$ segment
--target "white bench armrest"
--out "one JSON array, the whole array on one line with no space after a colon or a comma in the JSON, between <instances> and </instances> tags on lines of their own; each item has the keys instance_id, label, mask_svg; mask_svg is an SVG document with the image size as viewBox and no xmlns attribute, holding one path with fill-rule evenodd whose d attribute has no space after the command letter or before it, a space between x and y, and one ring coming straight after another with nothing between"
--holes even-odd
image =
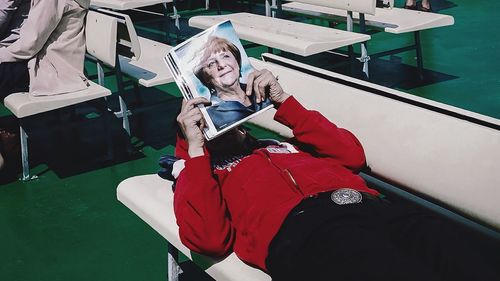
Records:
<instances>
[{"instance_id":1,"label":"white bench armrest","mask_svg":"<svg viewBox=\"0 0 500 281\"><path fill-rule=\"evenodd\" d=\"M18 118L22 118L40 113L46 112L91 100L111 95L111 91L91 81L89 81L90 85L87 89L75 92L58 95L48 96L39 96L35 97L27 93L17 93L11 94L4 99L5 106Z\"/></svg>"}]
</instances>

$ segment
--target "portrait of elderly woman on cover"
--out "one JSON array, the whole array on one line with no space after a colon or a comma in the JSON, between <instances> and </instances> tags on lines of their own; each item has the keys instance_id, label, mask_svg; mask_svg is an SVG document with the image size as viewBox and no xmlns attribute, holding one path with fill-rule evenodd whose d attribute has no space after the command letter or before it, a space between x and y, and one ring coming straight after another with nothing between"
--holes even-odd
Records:
<instances>
[{"instance_id":1,"label":"portrait of elderly woman on cover","mask_svg":"<svg viewBox=\"0 0 500 281\"><path fill-rule=\"evenodd\" d=\"M270 105L269 99L261 100L254 95L246 93L246 85L240 82L242 65L242 56L238 47L227 39L212 35L208 37L207 41L200 52L199 63L194 67L193 72L203 85L207 87L210 93L211 106L206 109L217 129L221 130L238 121Z\"/></svg>"}]
</instances>

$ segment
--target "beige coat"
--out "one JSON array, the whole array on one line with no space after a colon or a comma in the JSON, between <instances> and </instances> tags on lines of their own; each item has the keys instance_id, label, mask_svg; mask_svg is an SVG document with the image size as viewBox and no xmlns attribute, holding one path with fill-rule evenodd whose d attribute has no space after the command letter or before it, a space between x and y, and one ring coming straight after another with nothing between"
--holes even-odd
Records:
<instances>
[{"instance_id":1,"label":"beige coat","mask_svg":"<svg viewBox=\"0 0 500 281\"><path fill-rule=\"evenodd\" d=\"M84 21L90 0L77 0L81 5L73 0L32 0L32 6L28 18L21 29L21 34L19 39L7 48L0 48L0 63L29 60L28 65L30 77L30 94L37 96L61 94L85 89L88 85L87 80L83 74L84 54L85 56Z\"/></svg>"}]
</instances>

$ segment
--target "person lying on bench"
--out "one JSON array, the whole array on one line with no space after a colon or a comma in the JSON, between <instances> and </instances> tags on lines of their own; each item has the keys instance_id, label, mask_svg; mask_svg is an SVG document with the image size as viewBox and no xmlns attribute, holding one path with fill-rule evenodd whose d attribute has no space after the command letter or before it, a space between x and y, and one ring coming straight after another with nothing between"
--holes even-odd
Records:
<instances>
[{"instance_id":1,"label":"person lying on bench","mask_svg":"<svg viewBox=\"0 0 500 281\"><path fill-rule=\"evenodd\" d=\"M190 250L207 255L219 257L234 251L241 260L266 272L275 280L497 280L499 251L481 244L486 241L454 224L416 207L383 199L379 192L367 186L358 173L366 164L363 147L352 133L333 124L317 111L307 110L295 98L284 91L271 72L263 70L250 74L247 89L262 98L269 97L278 109L273 119L293 129L296 146L286 142L260 142L241 128L235 129L209 142L205 141L202 132L204 121L197 105L211 103L205 99L197 98L184 102L177 120L183 135L179 134L176 149L176 156L184 160L184 166L177 178L174 195L174 208L181 240Z\"/></svg>"}]
</instances>

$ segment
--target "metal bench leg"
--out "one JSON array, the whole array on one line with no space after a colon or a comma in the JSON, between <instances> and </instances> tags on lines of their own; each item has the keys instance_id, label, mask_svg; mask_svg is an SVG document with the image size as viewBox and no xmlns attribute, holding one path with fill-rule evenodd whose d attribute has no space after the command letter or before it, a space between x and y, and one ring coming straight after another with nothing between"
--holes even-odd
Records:
<instances>
[{"instance_id":1,"label":"metal bench leg","mask_svg":"<svg viewBox=\"0 0 500 281\"><path fill-rule=\"evenodd\" d=\"M114 113L117 118L122 118L122 126L129 136L131 135L130 124L128 116L132 114L128 109L127 105L122 96L125 92L125 90L122 73L121 72L119 58L117 53L115 61L115 74L117 83L118 91L119 104L120 110L119 112L113 112L111 108L107 107L107 110ZM98 84L105 87L105 73L101 63L98 61L96 62L97 72ZM107 106L107 97L105 97L106 104Z\"/></svg>"},{"instance_id":2,"label":"metal bench leg","mask_svg":"<svg viewBox=\"0 0 500 281\"><path fill-rule=\"evenodd\" d=\"M417 61L417 69L420 80L422 80L424 79L423 74L423 65L422 50L420 40L420 33L419 31L415 31L414 34L415 45Z\"/></svg>"},{"instance_id":3,"label":"metal bench leg","mask_svg":"<svg viewBox=\"0 0 500 281\"><path fill-rule=\"evenodd\" d=\"M265 15L269 17L271 16L271 9L272 3L270 3L270 0L266 0L265 3Z\"/></svg>"},{"instance_id":4,"label":"metal bench leg","mask_svg":"<svg viewBox=\"0 0 500 281\"><path fill-rule=\"evenodd\" d=\"M103 68L100 62L98 60L96 63L97 72L98 84L104 87L105 87L105 73Z\"/></svg>"},{"instance_id":5,"label":"metal bench leg","mask_svg":"<svg viewBox=\"0 0 500 281\"><path fill-rule=\"evenodd\" d=\"M122 96L123 95L125 94L125 89L124 85L123 76L121 72L121 68L118 56L118 54L117 54L115 62L115 72L117 83L118 88L120 112L116 113L117 117L122 118L122 126L128 134L130 136L131 134L129 118L128 116L132 114L129 111L126 103Z\"/></svg>"},{"instance_id":6,"label":"metal bench leg","mask_svg":"<svg viewBox=\"0 0 500 281\"><path fill-rule=\"evenodd\" d=\"M175 43L170 37L170 16L168 13L168 9L166 1L164 4L163 2L163 16L164 20L162 26L164 30L165 34L165 41L167 44L171 44Z\"/></svg>"},{"instance_id":7,"label":"metal bench leg","mask_svg":"<svg viewBox=\"0 0 500 281\"><path fill-rule=\"evenodd\" d=\"M177 6L177 0L173 0L172 3L173 10L173 14L169 15L168 9L168 5L167 3L163 3L164 16L165 20L165 30L166 42L170 44L171 45L176 45L180 38L180 14L179 16L176 4ZM170 38L170 21L173 20L174 22L175 35L176 39Z\"/></svg>"},{"instance_id":8,"label":"metal bench leg","mask_svg":"<svg viewBox=\"0 0 500 281\"><path fill-rule=\"evenodd\" d=\"M363 73L365 73L367 79L369 78L369 74L368 63L370 59L368 55L367 49L366 44L367 46L367 42L363 42L362 44L361 42L361 56L359 59L362 64L363 62ZM364 12L359 14L360 20L360 29L361 33L366 33L366 29L365 18Z\"/></svg>"},{"instance_id":9,"label":"metal bench leg","mask_svg":"<svg viewBox=\"0 0 500 281\"><path fill-rule=\"evenodd\" d=\"M177 37L179 37L180 25L180 14L179 16L178 11L174 0L173 13L173 19L175 20L175 24L177 35Z\"/></svg>"},{"instance_id":10,"label":"metal bench leg","mask_svg":"<svg viewBox=\"0 0 500 281\"><path fill-rule=\"evenodd\" d=\"M172 3L173 14L170 16L168 15L167 4L168 3L164 3L165 11L165 15L167 18L167 20L173 20L174 22L175 36L175 43L173 39L166 42L170 42L171 45L176 45L180 39L180 15L178 14L177 5L178 0L173 0ZM171 28L167 29L170 30L170 29Z\"/></svg>"},{"instance_id":11,"label":"metal bench leg","mask_svg":"<svg viewBox=\"0 0 500 281\"><path fill-rule=\"evenodd\" d=\"M348 55L350 66L351 75L354 75L354 50L353 45L349 45L348 48ZM350 32L353 32L353 15L352 11L347 11L346 26L346 30Z\"/></svg>"},{"instance_id":12,"label":"metal bench leg","mask_svg":"<svg viewBox=\"0 0 500 281\"><path fill-rule=\"evenodd\" d=\"M178 250L173 246L169 243L168 244L168 281L179 281L179 276L182 272L182 270L178 264L179 260L178 254Z\"/></svg>"},{"instance_id":13,"label":"metal bench leg","mask_svg":"<svg viewBox=\"0 0 500 281\"><path fill-rule=\"evenodd\" d=\"M105 72L101 63L97 60L96 62L97 76L98 81L97 83L101 86L105 87ZM109 97L104 97L104 99L106 103L106 107L107 111L112 112L113 112L112 109L107 106L108 98Z\"/></svg>"},{"instance_id":14,"label":"metal bench leg","mask_svg":"<svg viewBox=\"0 0 500 281\"><path fill-rule=\"evenodd\" d=\"M266 12L266 16L270 16L274 18L278 18L282 17L281 12L281 1L277 0L272 0L270 3L269 0L266 0L265 7Z\"/></svg>"},{"instance_id":15,"label":"metal bench leg","mask_svg":"<svg viewBox=\"0 0 500 281\"><path fill-rule=\"evenodd\" d=\"M37 178L37 176L30 176L29 160L28 155L28 137L23 127L23 121L19 119L20 123L20 133L21 151L21 155L23 174L21 180L23 181L27 181L32 180Z\"/></svg>"},{"instance_id":16,"label":"metal bench leg","mask_svg":"<svg viewBox=\"0 0 500 281\"><path fill-rule=\"evenodd\" d=\"M119 100L120 110L119 114L117 116L122 118L122 126L129 136L131 135L130 124L128 116L129 115L129 111L125 102L121 95L120 97L119 95Z\"/></svg>"},{"instance_id":17,"label":"metal bench leg","mask_svg":"<svg viewBox=\"0 0 500 281\"><path fill-rule=\"evenodd\" d=\"M362 63L363 63L363 68L362 70L363 72L366 76L366 78L369 78L369 72L368 63L370 59L370 55L369 57L368 54L365 43L361 43L361 57L357 59Z\"/></svg>"}]
</instances>

